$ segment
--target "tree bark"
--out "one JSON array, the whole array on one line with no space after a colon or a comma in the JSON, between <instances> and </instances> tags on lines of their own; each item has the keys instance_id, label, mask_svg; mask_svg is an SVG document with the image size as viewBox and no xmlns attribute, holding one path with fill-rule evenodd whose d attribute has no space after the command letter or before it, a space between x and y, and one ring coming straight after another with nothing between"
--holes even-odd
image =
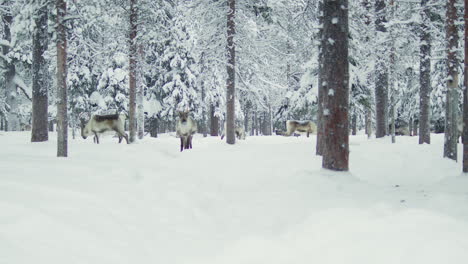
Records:
<instances>
[{"instance_id":1,"label":"tree bark","mask_svg":"<svg viewBox=\"0 0 468 264\"><path fill-rule=\"evenodd\" d=\"M65 0L56 0L57 16L57 25L56 29L57 41L57 113L57 157L68 157L68 129L67 106L67 39L65 21L67 7Z\"/></svg>"},{"instance_id":2,"label":"tree bark","mask_svg":"<svg viewBox=\"0 0 468 264\"><path fill-rule=\"evenodd\" d=\"M376 138L384 137L387 133L388 129L388 123L387 119L388 115L388 73L385 60L385 47L382 46L378 48L377 54L376 71L375 100L376 98ZM377 33L377 38L382 39L379 36L386 34L387 31L384 24L386 22L385 13L385 0L377 0L375 5L376 13L376 21L375 21Z\"/></svg>"},{"instance_id":3,"label":"tree bark","mask_svg":"<svg viewBox=\"0 0 468 264\"><path fill-rule=\"evenodd\" d=\"M145 122L144 103L143 105L144 99L144 92L143 77L144 79L142 72L143 72L141 63L137 63L138 67L138 73L135 73L137 77L137 88L136 86L137 92L136 96L137 106L137 131L138 139L141 139L140 140L144 138L145 130ZM138 50L138 60L141 62L144 55L143 48L140 44Z\"/></svg>"},{"instance_id":4,"label":"tree bark","mask_svg":"<svg viewBox=\"0 0 468 264\"><path fill-rule=\"evenodd\" d=\"M323 52L323 62L322 73L324 84L322 85L323 89L324 108L323 106L324 130L323 138L324 143L322 167L326 169L341 171L347 171L349 167L349 134L348 125L349 89L348 41L348 0L324 0L324 15L323 34L321 41Z\"/></svg>"},{"instance_id":5,"label":"tree bark","mask_svg":"<svg viewBox=\"0 0 468 264\"><path fill-rule=\"evenodd\" d=\"M317 99L318 103L317 116L317 126L316 149L316 155L323 155L323 134L324 130L323 121L324 123L323 116L323 89L322 84L323 80L322 76L323 56L323 49L321 43L319 47L318 62L318 95ZM323 11L323 3L321 0L319 3L319 24L322 26L324 22ZM321 39L323 35L323 26L319 29L318 39Z\"/></svg>"},{"instance_id":6,"label":"tree bark","mask_svg":"<svg viewBox=\"0 0 468 264\"><path fill-rule=\"evenodd\" d=\"M356 135L357 133L357 116L355 110L352 115L351 126L352 127L351 130L352 130L351 133L352 135Z\"/></svg>"},{"instance_id":7,"label":"tree bark","mask_svg":"<svg viewBox=\"0 0 468 264\"><path fill-rule=\"evenodd\" d=\"M465 27L464 36L464 80L463 101L463 130L462 134L463 150L463 164L462 169L464 173L468 172L468 0L465 0L464 3L465 4L464 9L464 23Z\"/></svg>"},{"instance_id":8,"label":"tree bark","mask_svg":"<svg viewBox=\"0 0 468 264\"><path fill-rule=\"evenodd\" d=\"M447 0L447 13L446 38L448 43L447 48L447 62L448 74L446 104L445 136L444 149L444 157L452 159L456 161L457 159L457 116L458 100L457 96L458 80L458 70L457 72L458 60L456 54L456 50L458 46L458 36L455 22L457 18L456 8L455 6L456 0Z\"/></svg>"},{"instance_id":9,"label":"tree bark","mask_svg":"<svg viewBox=\"0 0 468 264\"><path fill-rule=\"evenodd\" d=\"M227 72L228 77L227 82L227 96L226 100L227 104L226 115L226 142L229 144L235 144L236 139L235 138L235 45L234 41L235 29L235 10L236 0L228 0L228 6L229 8L227 16L227 49L228 53Z\"/></svg>"},{"instance_id":10,"label":"tree bark","mask_svg":"<svg viewBox=\"0 0 468 264\"><path fill-rule=\"evenodd\" d=\"M370 138L372 134L372 112L370 108L367 108L366 111L365 123L366 129L365 127L367 137Z\"/></svg>"},{"instance_id":11,"label":"tree bark","mask_svg":"<svg viewBox=\"0 0 468 264\"><path fill-rule=\"evenodd\" d=\"M137 30L137 0L130 0L130 16L129 49L129 139L130 143L134 143L136 139L137 122L136 109L136 68L137 64L136 60L137 56L137 46L136 42Z\"/></svg>"},{"instance_id":12,"label":"tree bark","mask_svg":"<svg viewBox=\"0 0 468 264\"><path fill-rule=\"evenodd\" d=\"M423 19L421 25L421 34L420 39L421 43L420 48L420 92L419 132L419 144L425 143L430 144L430 123L429 119L430 107L431 81L430 79L431 69L431 63L430 59L431 55L431 40L428 25L430 21L429 19L430 13L429 8L427 4L429 0L421 0L422 15Z\"/></svg>"},{"instance_id":13,"label":"tree bark","mask_svg":"<svg viewBox=\"0 0 468 264\"><path fill-rule=\"evenodd\" d=\"M3 61L4 67L4 87L6 103L8 106L7 111L8 111L5 122L5 131L19 131L20 127L18 113L19 100L18 96L17 87L14 81L14 78L16 74L16 68L14 63L10 61ZM11 14L7 5L12 3L4 3L3 7L8 10L2 16L4 28L3 29L3 39L11 43L11 29L10 29L13 19ZM2 45L2 52L4 57L8 57L8 53L10 52L10 47L6 45Z\"/></svg>"},{"instance_id":14,"label":"tree bark","mask_svg":"<svg viewBox=\"0 0 468 264\"><path fill-rule=\"evenodd\" d=\"M35 25L33 36L33 52L32 75L32 124L31 141L34 142L48 141L48 99L47 64L43 55L47 49L48 35L48 5L40 1L39 6L34 17Z\"/></svg>"},{"instance_id":15,"label":"tree bark","mask_svg":"<svg viewBox=\"0 0 468 264\"><path fill-rule=\"evenodd\" d=\"M210 135L213 136L218 136L219 134L219 117L215 116L215 106L212 105L210 108Z\"/></svg>"}]
</instances>

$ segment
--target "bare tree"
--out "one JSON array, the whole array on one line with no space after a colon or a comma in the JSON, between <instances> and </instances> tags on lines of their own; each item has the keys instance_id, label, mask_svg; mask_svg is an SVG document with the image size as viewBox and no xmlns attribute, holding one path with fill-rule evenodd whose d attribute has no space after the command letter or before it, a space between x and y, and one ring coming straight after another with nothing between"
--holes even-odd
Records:
<instances>
[{"instance_id":1,"label":"bare tree","mask_svg":"<svg viewBox=\"0 0 468 264\"><path fill-rule=\"evenodd\" d=\"M420 38L421 42L420 49L420 93L419 134L419 144L425 143L430 144L430 128L429 117L430 105L431 83L430 77L431 69L431 63L430 59L431 53L431 40L428 26L430 13L429 8L427 4L429 0L421 0L421 11L422 21L420 27Z\"/></svg>"},{"instance_id":2,"label":"bare tree","mask_svg":"<svg viewBox=\"0 0 468 264\"><path fill-rule=\"evenodd\" d=\"M228 73L227 82L227 95L226 102L227 100L226 121L226 142L229 144L235 144L235 45L234 41L235 29L235 12L236 0L228 0L228 8L229 6L227 17L227 46L228 54L227 75Z\"/></svg>"},{"instance_id":3,"label":"bare tree","mask_svg":"<svg viewBox=\"0 0 468 264\"><path fill-rule=\"evenodd\" d=\"M468 172L468 0L465 0L464 15L465 30L464 33L464 81L463 104L463 132L462 136L463 148L463 172Z\"/></svg>"},{"instance_id":4,"label":"bare tree","mask_svg":"<svg viewBox=\"0 0 468 264\"><path fill-rule=\"evenodd\" d=\"M323 13L324 13L323 34L321 40L322 50L322 75L323 109L324 131L323 138L324 142L322 167L328 169L340 171L347 171L349 167L349 139L348 126L349 90L348 39L348 0L324 0Z\"/></svg>"},{"instance_id":5,"label":"bare tree","mask_svg":"<svg viewBox=\"0 0 468 264\"><path fill-rule=\"evenodd\" d=\"M447 83L446 108L445 131L444 153L444 157L451 158L449 159L457 160L457 121L458 99L457 93L458 79L459 78L457 69L458 63L456 52L458 45L458 38L457 29L455 24L456 18L457 20L456 0L448 0L447 3L446 18L447 16L446 29L447 51L447 66L448 70Z\"/></svg>"},{"instance_id":6,"label":"bare tree","mask_svg":"<svg viewBox=\"0 0 468 264\"><path fill-rule=\"evenodd\" d=\"M136 42L137 30L137 0L130 0L130 16L129 49L129 111L129 127L130 141L131 143L135 142L136 138L137 121L136 112L136 68L137 64L136 60L137 56L137 46Z\"/></svg>"},{"instance_id":7,"label":"bare tree","mask_svg":"<svg viewBox=\"0 0 468 264\"><path fill-rule=\"evenodd\" d=\"M67 76L67 39L65 21L67 8L65 0L56 0L57 18L56 34L57 36L57 87L57 157L68 157L68 129L67 106L67 82L66 84Z\"/></svg>"},{"instance_id":8,"label":"bare tree","mask_svg":"<svg viewBox=\"0 0 468 264\"><path fill-rule=\"evenodd\" d=\"M47 1L37 1L38 6L34 15L35 26L33 36L32 88L32 125L31 142L40 142L48 140L48 93L47 70L47 64L43 55L47 48L48 40L48 28L47 24L48 18L48 8Z\"/></svg>"},{"instance_id":9,"label":"bare tree","mask_svg":"<svg viewBox=\"0 0 468 264\"><path fill-rule=\"evenodd\" d=\"M382 44L378 49L382 49L377 52L376 73L375 98L376 102L376 138L384 137L388 129L388 122L387 118L388 106L388 70L386 66L385 59L385 49ZM376 18L375 22L378 38L381 39L382 35L386 34L387 30L385 26L386 19L385 14L385 0L376 0L375 4Z\"/></svg>"}]
</instances>

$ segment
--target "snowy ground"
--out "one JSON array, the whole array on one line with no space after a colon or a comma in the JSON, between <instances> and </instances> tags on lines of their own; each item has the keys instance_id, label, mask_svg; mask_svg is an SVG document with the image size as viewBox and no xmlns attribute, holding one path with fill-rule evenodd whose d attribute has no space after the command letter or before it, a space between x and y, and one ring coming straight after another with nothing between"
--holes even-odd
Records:
<instances>
[{"instance_id":1,"label":"snowy ground","mask_svg":"<svg viewBox=\"0 0 468 264\"><path fill-rule=\"evenodd\" d=\"M461 165L442 158L443 135L432 135L433 145L418 146L416 137L397 137L397 144L390 144L390 139L368 140L363 136L350 137L350 173L334 173L321 169L321 159L315 156L315 137L250 137L234 146L227 145L218 138L203 138L198 135L194 140L194 149L179 153L179 140L166 134L157 139L148 138L133 145L117 144L117 138L105 137L100 145L93 144L91 138L70 140L69 159L56 159L55 134L48 143L29 143L30 133L2 133L0 139L0 264L32 263L57 264L69 263L104 264L134 263L195 264L248 264L351 263L361 264L412 263L468 263L468 175L461 175Z\"/></svg>"}]
</instances>

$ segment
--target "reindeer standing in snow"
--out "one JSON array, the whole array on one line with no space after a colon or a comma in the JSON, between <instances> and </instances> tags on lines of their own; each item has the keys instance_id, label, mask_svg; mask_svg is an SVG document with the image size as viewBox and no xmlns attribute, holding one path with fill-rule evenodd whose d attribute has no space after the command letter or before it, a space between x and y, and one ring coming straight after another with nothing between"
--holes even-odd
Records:
<instances>
[{"instance_id":1,"label":"reindeer standing in snow","mask_svg":"<svg viewBox=\"0 0 468 264\"><path fill-rule=\"evenodd\" d=\"M116 132L119 136L119 143L121 143L123 137L126 139L127 144L129 143L128 136L125 132L124 127L126 116L125 114L114 114L110 115L93 115L87 123L83 120L81 120L81 133L83 138L85 139L90 135L94 134L95 138L95 143L99 144L99 138L98 134L103 132L112 130Z\"/></svg>"},{"instance_id":2,"label":"reindeer standing in snow","mask_svg":"<svg viewBox=\"0 0 468 264\"><path fill-rule=\"evenodd\" d=\"M195 121L190 117L189 116L189 111L185 111L183 112L179 112L179 119L176 125L176 133L179 138L180 136L180 143L181 141L180 149L181 153L184 149L191 149L192 147L192 140L193 136L197 131L197 125Z\"/></svg>"}]
</instances>

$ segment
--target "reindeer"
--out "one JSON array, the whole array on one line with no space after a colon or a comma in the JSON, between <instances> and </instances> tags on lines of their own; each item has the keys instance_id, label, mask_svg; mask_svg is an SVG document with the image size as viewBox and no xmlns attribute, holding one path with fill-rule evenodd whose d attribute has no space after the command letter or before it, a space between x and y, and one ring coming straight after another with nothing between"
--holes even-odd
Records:
<instances>
[{"instance_id":1,"label":"reindeer","mask_svg":"<svg viewBox=\"0 0 468 264\"><path fill-rule=\"evenodd\" d=\"M121 143L123 137L126 139L127 144L129 143L128 136L125 132L124 127L126 116L125 114L114 114L110 115L93 115L87 123L83 120L81 120L81 132L83 139L85 139L92 134L94 134L94 139L95 143L99 144L99 138L98 134L103 132L112 130L116 132L119 136L119 143Z\"/></svg>"},{"instance_id":2,"label":"reindeer","mask_svg":"<svg viewBox=\"0 0 468 264\"><path fill-rule=\"evenodd\" d=\"M246 138L246 134L243 127L241 126L236 126L235 129L235 135L237 139L242 140L240 139L245 140ZM221 140L223 140L225 136L226 130L226 124L225 122L224 129L224 130L221 135Z\"/></svg>"},{"instance_id":3,"label":"reindeer","mask_svg":"<svg viewBox=\"0 0 468 264\"><path fill-rule=\"evenodd\" d=\"M316 124L314 122L307 120L303 121L289 120L286 122L287 132L282 134L286 136L291 136L295 131L302 132L307 132L307 136L308 138L310 133L315 133L317 130Z\"/></svg>"},{"instance_id":4,"label":"reindeer","mask_svg":"<svg viewBox=\"0 0 468 264\"><path fill-rule=\"evenodd\" d=\"M180 112L179 110L179 120L177 121L176 128L176 133L179 138L180 136L180 143L181 141L180 149L181 153L184 149L191 149L192 147L192 140L193 136L197 131L197 125L195 121L190 117L189 116L189 111Z\"/></svg>"}]
</instances>

